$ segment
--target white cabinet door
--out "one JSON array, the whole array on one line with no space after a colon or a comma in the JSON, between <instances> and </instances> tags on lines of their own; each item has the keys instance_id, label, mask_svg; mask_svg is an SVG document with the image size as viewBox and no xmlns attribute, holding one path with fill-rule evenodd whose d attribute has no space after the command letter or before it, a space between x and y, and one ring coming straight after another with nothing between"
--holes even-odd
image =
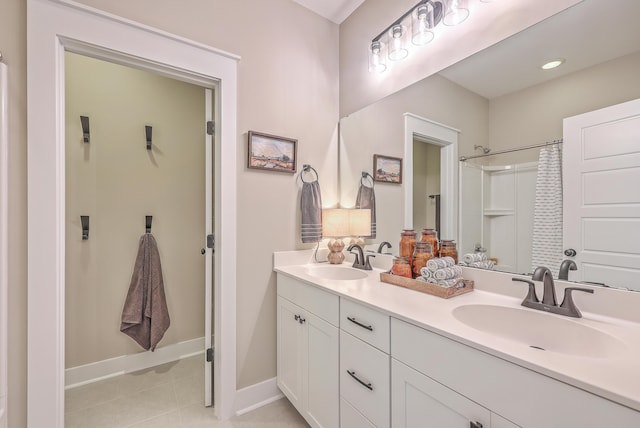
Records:
<instances>
[{"instance_id":1,"label":"white cabinet door","mask_svg":"<svg viewBox=\"0 0 640 428\"><path fill-rule=\"evenodd\" d=\"M474 426L486 428L490 428L491 420L490 411L483 407L424 375L392 358L391 394L392 400L392 428L468 428Z\"/></svg>"},{"instance_id":2,"label":"white cabinet door","mask_svg":"<svg viewBox=\"0 0 640 428\"><path fill-rule=\"evenodd\" d=\"M277 384L281 390L312 427L334 428L339 426L339 342L338 328L278 295L277 318Z\"/></svg>"},{"instance_id":3,"label":"white cabinet door","mask_svg":"<svg viewBox=\"0 0 640 428\"><path fill-rule=\"evenodd\" d=\"M300 413L304 413L303 396L303 375L306 370L306 362L304 353L305 327L299 320L306 315L300 307L283 298L278 296L277 303L277 382L278 386Z\"/></svg>"},{"instance_id":4,"label":"white cabinet door","mask_svg":"<svg viewBox=\"0 0 640 428\"><path fill-rule=\"evenodd\" d=\"M330 428L339 426L339 329L309 312L303 322L306 327L307 342L305 344L306 364L302 366L306 369L305 377L307 382L305 406L308 421L312 426Z\"/></svg>"},{"instance_id":5,"label":"white cabinet door","mask_svg":"<svg viewBox=\"0 0 640 428\"><path fill-rule=\"evenodd\" d=\"M570 280L599 282L614 286L637 287L640 280L640 179L640 99L564 119L563 143L563 242L564 250L572 249L576 251L575 261L578 266L577 271L570 272Z\"/></svg>"}]
</instances>

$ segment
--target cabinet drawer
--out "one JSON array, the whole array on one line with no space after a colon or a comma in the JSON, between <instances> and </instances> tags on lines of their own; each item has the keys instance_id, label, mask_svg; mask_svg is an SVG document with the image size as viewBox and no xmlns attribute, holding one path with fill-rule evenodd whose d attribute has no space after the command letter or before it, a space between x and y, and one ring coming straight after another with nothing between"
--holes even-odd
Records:
<instances>
[{"instance_id":1,"label":"cabinet drawer","mask_svg":"<svg viewBox=\"0 0 640 428\"><path fill-rule=\"evenodd\" d=\"M390 327L390 317L382 313L363 305L354 302L345 298L341 298L340 303L340 325L341 329L381 350L386 353L390 353L390 339L389 335Z\"/></svg>"},{"instance_id":2,"label":"cabinet drawer","mask_svg":"<svg viewBox=\"0 0 640 428\"><path fill-rule=\"evenodd\" d=\"M277 294L295 303L304 309L311 312L321 318L335 326L339 326L339 297L335 295L282 274L277 274Z\"/></svg>"},{"instance_id":3,"label":"cabinet drawer","mask_svg":"<svg viewBox=\"0 0 640 428\"><path fill-rule=\"evenodd\" d=\"M359 412L348 402L344 399L340 399L340 426L344 428L377 428Z\"/></svg>"},{"instance_id":4,"label":"cabinet drawer","mask_svg":"<svg viewBox=\"0 0 640 428\"><path fill-rule=\"evenodd\" d=\"M345 332L340 330L340 396L345 399L377 427L381 428L388 427L390 423L390 356Z\"/></svg>"}]
</instances>

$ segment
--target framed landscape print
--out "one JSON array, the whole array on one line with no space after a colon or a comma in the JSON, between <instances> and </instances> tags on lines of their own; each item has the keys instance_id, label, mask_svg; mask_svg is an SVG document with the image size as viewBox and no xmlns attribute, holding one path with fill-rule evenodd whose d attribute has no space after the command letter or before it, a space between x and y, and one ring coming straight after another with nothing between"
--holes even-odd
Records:
<instances>
[{"instance_id":1,"label":"framed landscape print","mask_svg":"<svg viewBox=\"0 0 640 428\"><path fill-rule=\"evenodd\" d=\"M402 183L402 159L400 158L393 157L376 154L374 154L373 168L374 174L374 180L378 182L382 182L400 184Z\"/></svg>"},{"instance_id":2,"label":"framed landscape print","mask_svg":"<svg viewBox=\"0 0 640 428\"><path fill-rule=\"evenodd\" d=\"M253 131L248 131L248 168L267 170L272 171L292 173L296 173L297 140L293 139L266 134Z\"/></svg>"}]
</instances>

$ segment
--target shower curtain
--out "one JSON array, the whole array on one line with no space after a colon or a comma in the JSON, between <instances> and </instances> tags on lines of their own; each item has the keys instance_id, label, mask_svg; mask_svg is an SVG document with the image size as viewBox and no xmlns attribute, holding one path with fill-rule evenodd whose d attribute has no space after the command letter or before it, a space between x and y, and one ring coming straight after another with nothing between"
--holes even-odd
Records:
<instances>
[{"instance_id":1,"label":"shower curtain","mask_svg":"<svg viewBox=\"0 0 640 428\"><path fill-rule=\"evenodd\" d=\"M539 266L545 266L550 269L553 274L557 277L562 259L563 212L562 197L562 151L560 143L540 149L536 187L534 213L532 260L532 271Z\"/></svg>"}]
</instances>

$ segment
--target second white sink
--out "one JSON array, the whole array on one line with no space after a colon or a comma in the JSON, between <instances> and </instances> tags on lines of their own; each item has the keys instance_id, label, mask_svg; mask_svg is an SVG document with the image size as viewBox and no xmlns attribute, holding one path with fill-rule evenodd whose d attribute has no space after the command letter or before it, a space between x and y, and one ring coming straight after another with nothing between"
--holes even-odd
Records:
<instances>
[{"instance_id":1,"label":"second white sink","mask_svg":"<svg viewBox=\"0 0 640 428\"><path fill-rule=\"evenodd\" d=\"M618 356L625 351L626 347L624 343L615 337L594 328L583 324L579 321L538 311L494 305L473 304L458 307L453 310L453 316L458 320L468 326L477 330L520 343L535 349L588 358L606 358Z\"/></svg>"}]
</instances>

